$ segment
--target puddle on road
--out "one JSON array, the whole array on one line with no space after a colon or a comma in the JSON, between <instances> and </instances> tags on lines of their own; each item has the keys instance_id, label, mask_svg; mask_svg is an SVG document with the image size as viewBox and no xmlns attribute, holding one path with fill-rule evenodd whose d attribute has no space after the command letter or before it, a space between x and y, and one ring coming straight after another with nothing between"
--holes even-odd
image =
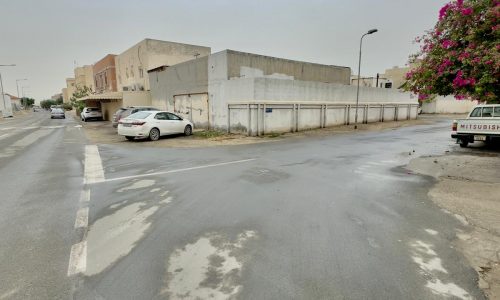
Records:
<instances>
[{"instance_id":1,"label":"puddle on road","mask_svg":"<svg viewBox=\"0 0 500 300\"><path fill-rule=\"evenodd\" d=\"M171 299L230 299L237 295L242 287L240 283L243 264L242 259L235 252L244 248L247 242L252 239L256 238L256 231L245 231L233 242L221 235L217 234L210 234L200 238L195 242L175 251L170 257L168 261L166 286L162 291L162 295L166 295Z\"/></svg>"},{"instance_id":2,"label":"puddle on road","mask_svg":"<svg viewBox=\"0 0 500 300\"><path fill-rule=\"evenodd\" d=\"M155 184L155 180L146 179L144 180L139 180L132 183L131 185L118 189L117 192L122 192L130 190L139 189L149 187Z\"/></svg>"},{"instance_id":3,"label":"puddle on road","mask_svg":"<svg viewBox=\"0 0 500 300\"><path fill-rule=\"evenodd\" d=\"M430 289L432 293L444 297L454 297L465 300L472 299L470 294L459 286L452 282L444 283L439 277L445 276L449 273L443 266L441 260L433 249L435 245L418 240L410 244L412 251L412 260L420 267L420 273L427 279L426 287ZM434 234L429 232L428 232L430 234Z\"/></svg>"},{"instance_id":4,"label":"puddle on road","mask_svg":"<svg viewBox=\"0 0 500 300\"><path fill-rule=\"evenodd\" d=\"M89 229L87 239L87 265L85 275L90 276L98 274L122 257L128 254L152 223L145 221L158 210L159 206L153 206L141 211L141 208L147 204L143 202L131 204L120 209L111 215L102 218L96 221Z\"/></svg>"},{"instance_id":5,"label":"puddle on road","mask_svg":"<svg viewBox=\"0 0 500 300\"><path fill-rule=\"evenodd\" d=\"M136 245L150 227L152 223L147 219L157 212L161 205L169 204L172 200L172 196L158 202L158 205L147 207L146 202L138 202L130 204L119 209L113 213L98 220L89 228L87 239L87 263L85 275L90 276L98 274L129 253ZM126 204L126 201L109 206L113 208Z\"/></svg>"}]
</instances>

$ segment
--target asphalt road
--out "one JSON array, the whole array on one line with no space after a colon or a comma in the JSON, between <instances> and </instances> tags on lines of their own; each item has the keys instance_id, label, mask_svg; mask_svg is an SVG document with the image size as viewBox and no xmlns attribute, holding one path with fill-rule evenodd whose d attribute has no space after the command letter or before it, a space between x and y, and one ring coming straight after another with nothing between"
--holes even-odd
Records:
<instances>
[{"instance_id":1,"label":"asphalt road","mask_svg":"<svg viewBox=\"0 0 500 300\"><path fill-rule=\"evenodd\" d=\"M427 195L433 179L413 174L402 167L413 157L458 150L449 137L449 121L379 132L361 132L320 137L300 138L261 144L194 149L148 148L148 142L131 145L87 145L79 124L72 120L50 120L46 113L35 113L31 116L0 123L0 189L1 193L0 228L0 299L209 299L441 299L451 296L460 299L484 299L476 284L477 276L452 244L457 229L467 229L458 219L432 204Z\"/></svg>"}]
</instances>

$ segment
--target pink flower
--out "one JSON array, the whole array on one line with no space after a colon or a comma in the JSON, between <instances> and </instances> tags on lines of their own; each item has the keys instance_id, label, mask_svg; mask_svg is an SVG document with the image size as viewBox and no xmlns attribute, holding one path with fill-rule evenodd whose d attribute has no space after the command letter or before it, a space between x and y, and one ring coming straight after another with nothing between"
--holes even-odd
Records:
<instances>
[{"instance_id":1,"label":"pink flower","mask_svg":"<svg viewBox=\"0 0 500 300\"><path fill-rule=\"evenodd\" d=\"M418 98L418 100L425 100L429 98L429 95L423 93L419 93Z\"/></svg>"},{"instance_id":2,"label":"pink flower","mask_svg":"<svg viewBox=\"0 0 500 300\"><path fill-rule=\"evenodd\" d=\"M455 99L460 100L466 99L466 96L464 95L455 95Z\"/></svg>"},{"instance_id":3,"label":"pink flower","mask_svg":"<svg viewBox=\"0 0 500 300\"><path fill-rule=\"evenodd\" d=\"M476 57L471 61L475 64L476 64L480 62L481 60L481 58L480 57Z\"/></svg>"},{"instance_id":4,"label":"pink flower","mask_svg":"<svg viewBox=\"0 0 500 300\"><path fill-rule=\"evenodd\" d=\"M449 3L445 5L440 9L439 14L439 20L442 20L446 15L448 10L451 6L451 4Z\"/></svg>"},{"instance_id":5,"label":"pink flower","mask_svg":"<svg viewBox=\"0 0 500 300\"><path fill-rule=\"evenodd\" d=\"M472 14L473 11L472 8L465 8L464 10L463 8L461 12L463 16L467 16Z\"/></svg>"},{"instance_id":6,"label":"pink flower","mask_svg":"<svg viewBox=\"0 0 500 300\"><path fill-rule=\"evenodd\" d=\"M449 48L454 46L455 43L453 41L449 40L445 39L447 40L443 40L441 44L444 49L449 49Z\"/></svg>"}]
</instances>

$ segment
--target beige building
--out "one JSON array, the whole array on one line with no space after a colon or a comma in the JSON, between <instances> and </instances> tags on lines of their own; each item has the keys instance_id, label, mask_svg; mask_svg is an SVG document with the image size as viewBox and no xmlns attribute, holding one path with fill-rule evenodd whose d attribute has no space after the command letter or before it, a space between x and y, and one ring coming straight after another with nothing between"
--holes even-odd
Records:
<instances>
[{"instance_id":1,"label":"beige building","mask_svg":"<svg viewBox=\"0 0 500 300\"><path fill-rule=\"evenodd\" d=\"M163 66L170 66L190 60L209 55L211 50L209 47L198 46L158 40L150 39L145 39L138 43L119 55L115 57L115 64L117 80L117 91L146 91L150 90L149 77L146 71Z\"/></svg>"},{"instance_id":2,"label":"beige building","mask_svg":"<svg viewBox=\"0 0 500 300\"><path fill-rule=\"evenodd\" d=\"M74 78L66 78L66 88L64 88L62 89L63 99L63 103L69 103L70 101L70 99L75 91L76 91L75 80Z\"/></svg>"},{"instance_id":3,"label":"beige building","mask_svg":"<svg viewBox=\"0 0 500 300\"><path fill-rule=\"evenodd\" d=\"M85 65L81 67L76 67L74 70L75 79L75 83L77 87L81 87L85 86L89 87L92 91L95 91L94 82L93 70L93 66L91 65Z\"/></svg>"}]
</instances>

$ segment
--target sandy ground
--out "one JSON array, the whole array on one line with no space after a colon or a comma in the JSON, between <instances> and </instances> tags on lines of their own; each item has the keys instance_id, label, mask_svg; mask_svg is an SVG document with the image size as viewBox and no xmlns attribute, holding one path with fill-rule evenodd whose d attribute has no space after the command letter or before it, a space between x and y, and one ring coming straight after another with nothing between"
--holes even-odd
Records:
<instances>
[{"instance_id":1,"label":"sandy ground","mask_svg":"<svg viewBox=\"0 0 500 300\"><path fill-rule=\"evenodd\" d=\"M178 147L182 148L203 147L250 144L268 142L280 140L286 138L297 138L309 136L322 136L334 134L348 133L354 131L353 125L332 127L328 128L304 131L296 133L274 134L267 135L260 137L251 137L241 134L227 134L223 133L214 137L204 137L196 134L192 136L187 137L180 135L163 137L158 141L153 142L146 140L127 141L124 137L118 135L115 128L112 127L110 122L104 121L98 121L96 122L80 122L84 128L87 137L91 143L102 144L116 144L125 143L129 145L134 145L152 147ZM425 117L417 120L364 124L358 124L358 131L374 131L432 123L437 117Z\"/></svg>"},{"instance_id":2,"label":"sandy ground","mask_svg":"<svg viewBox=\"0 0 500 300\"><path fill-rule=\"evenodd\" d=\"M479 285L490 299L500 299L500 154L498 150L471 152L464 154L455 153L437 157L423 157L412 160L408 167L412 171L437 178L437 184L429 191L429 195L432 200L446 211L452 214L463 223L470 225L471 230L467 232L457 231L457 239L455 243L464 254L478 273L480 278Z\"/></svg>"}]
</instances>

